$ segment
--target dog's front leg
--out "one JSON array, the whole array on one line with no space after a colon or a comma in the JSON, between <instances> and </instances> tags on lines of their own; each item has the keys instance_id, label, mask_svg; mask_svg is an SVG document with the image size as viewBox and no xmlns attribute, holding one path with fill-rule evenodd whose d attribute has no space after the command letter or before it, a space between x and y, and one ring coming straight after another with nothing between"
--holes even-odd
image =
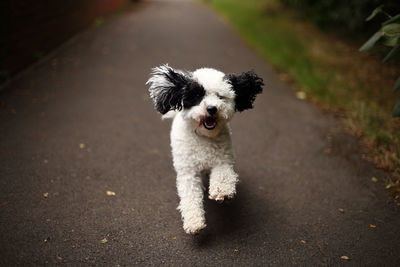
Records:
<instances>
[{"instance_id":1,"label":"dog's front leg","mask_svg":"<svg viewBox=\"0 0 400 267\"><path fill-rule=\"evenodd\" d=\"M180 198L180 203L178 209L180 210L183 222L183 227L186 233L195 234L199 232L202 229L206 227L205 220L205 214L203 206L203 187L201 177L196 175L180 175L178 172L177 181L177 186L178 194Z\"/></svg>"},{"instance_id":2,"label":"dog's front leg","mask_svg":"<svg viewBox=\"0 0 400 267\"><path fill-rule=\"evenodd\" d=\"M212 168L210 176L209 194L209 198L218 201L222 201L226 198L231 198L235 195L236 191L236 184L238 181L238 176L234 170L233 171L233 166L228 164L220 165Z\"/></svg>"}]
</instances>

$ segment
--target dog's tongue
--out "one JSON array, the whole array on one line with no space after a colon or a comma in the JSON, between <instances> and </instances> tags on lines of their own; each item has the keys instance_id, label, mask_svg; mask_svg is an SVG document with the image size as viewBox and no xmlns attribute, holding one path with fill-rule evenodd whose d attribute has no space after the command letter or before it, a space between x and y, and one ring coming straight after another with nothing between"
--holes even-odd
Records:
<instances>
[{"instance_id":1,"label":"dog's tongue","mask_svg":"<svg viewBox=\"0 0 400 267\"><path fill-rule=\"evenodd\" d=\"M215 126L216 122L216 119L212 117L207 117L205 120L205 122L206 126L211 127Z\"/></svg>"}]
</instances>

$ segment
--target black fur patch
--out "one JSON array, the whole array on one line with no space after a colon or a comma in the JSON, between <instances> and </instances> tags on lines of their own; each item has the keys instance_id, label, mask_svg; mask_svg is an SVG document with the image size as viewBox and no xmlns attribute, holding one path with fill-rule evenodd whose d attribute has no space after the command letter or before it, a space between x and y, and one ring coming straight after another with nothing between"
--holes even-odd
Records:
<instances>
[{"instance_id":1,"label":"black fur patch","mask_svg":"<svg viewBox=\"0 0 400 267\"><path fill-rule=\"evenodd\" d=\"M253 108L253 103L256 97L256 95L262 93L262 87L264 84L263 79L259 77L252 71L248 71L238 75L236 74L227 74L225 77L232 86L236 94L235 99L235 109L240 112L244 110Z\"/></svg>"},{"instance_id":2,"label":"black fur patch","mask_svg":"<svg viewBox=\"0 0 400 267\"><path fill-rule=\"evenodd\" d=\"M187 109L194 106L199 104L202 100L205 94L205 90L204 89L201 85L194 81L190 81L187 85L183 96L183 105L185 109Z\"/></svg>"},{"instance_id":3,"label":"black fur patch","mask_svg":"<svg viewBox=\"0 0 400 267\"><path fill-rule=\"evenodd\" d=\"M171 110L182 110L182 99L184 91L184 87L188 84L189 78L187 76L175 71L169 67L167 72L154 73L154 75L164 76L162 77L172 85L168 86L162 85L156 86L151 90L156 90L155 103L156 101L156 109L162 114L164 114Z\"/></svg>"}]
</instances>

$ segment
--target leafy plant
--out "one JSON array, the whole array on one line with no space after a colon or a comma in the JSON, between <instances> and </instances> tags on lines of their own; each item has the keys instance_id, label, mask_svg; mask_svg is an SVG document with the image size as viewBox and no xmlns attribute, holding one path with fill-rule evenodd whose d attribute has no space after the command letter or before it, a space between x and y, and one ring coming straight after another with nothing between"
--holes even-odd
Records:
<instances>
[{"instance_id":1,"label":"leafy plant","mask_svg":"<svg viewBox=\"0 0 400 267\"><path fill-rule=\"evenodd\" d=\"M369 40L365 42L359 51L365 51L371 49L380 39L383 45L390 47L392 47L388 54L383 58L382 63L385 63L393 59L400 54L400 14L393 16L390 15L383 10L383 5L382 5L373 10L370 16L366 18L366 21L373 19L377 14L383 14L389 18L381 24L381 28L375 33L371 36ZM400 98L395 105L392 112L393 117L400 117ZM394 85L394 93L400 89L400 75Z\"/></svg>"}]
</instances>

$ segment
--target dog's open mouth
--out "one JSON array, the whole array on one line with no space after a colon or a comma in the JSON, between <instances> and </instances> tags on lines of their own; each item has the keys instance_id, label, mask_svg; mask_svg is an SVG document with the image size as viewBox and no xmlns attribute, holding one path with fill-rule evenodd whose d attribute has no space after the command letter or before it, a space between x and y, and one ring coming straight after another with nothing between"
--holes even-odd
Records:
<instances>
[{"instance_id":1,"label":"dog's open mouth","mask_svg":"<svg viewBox=\"0 0 400 267\"><path fill-rule=\"evenodd\" d=\"M216 117L208 116L206 117L202 120L202 122L203 126L208 130L213 130L216 126L217 122L217 118Z\"/></svg>"}]
</instances>

